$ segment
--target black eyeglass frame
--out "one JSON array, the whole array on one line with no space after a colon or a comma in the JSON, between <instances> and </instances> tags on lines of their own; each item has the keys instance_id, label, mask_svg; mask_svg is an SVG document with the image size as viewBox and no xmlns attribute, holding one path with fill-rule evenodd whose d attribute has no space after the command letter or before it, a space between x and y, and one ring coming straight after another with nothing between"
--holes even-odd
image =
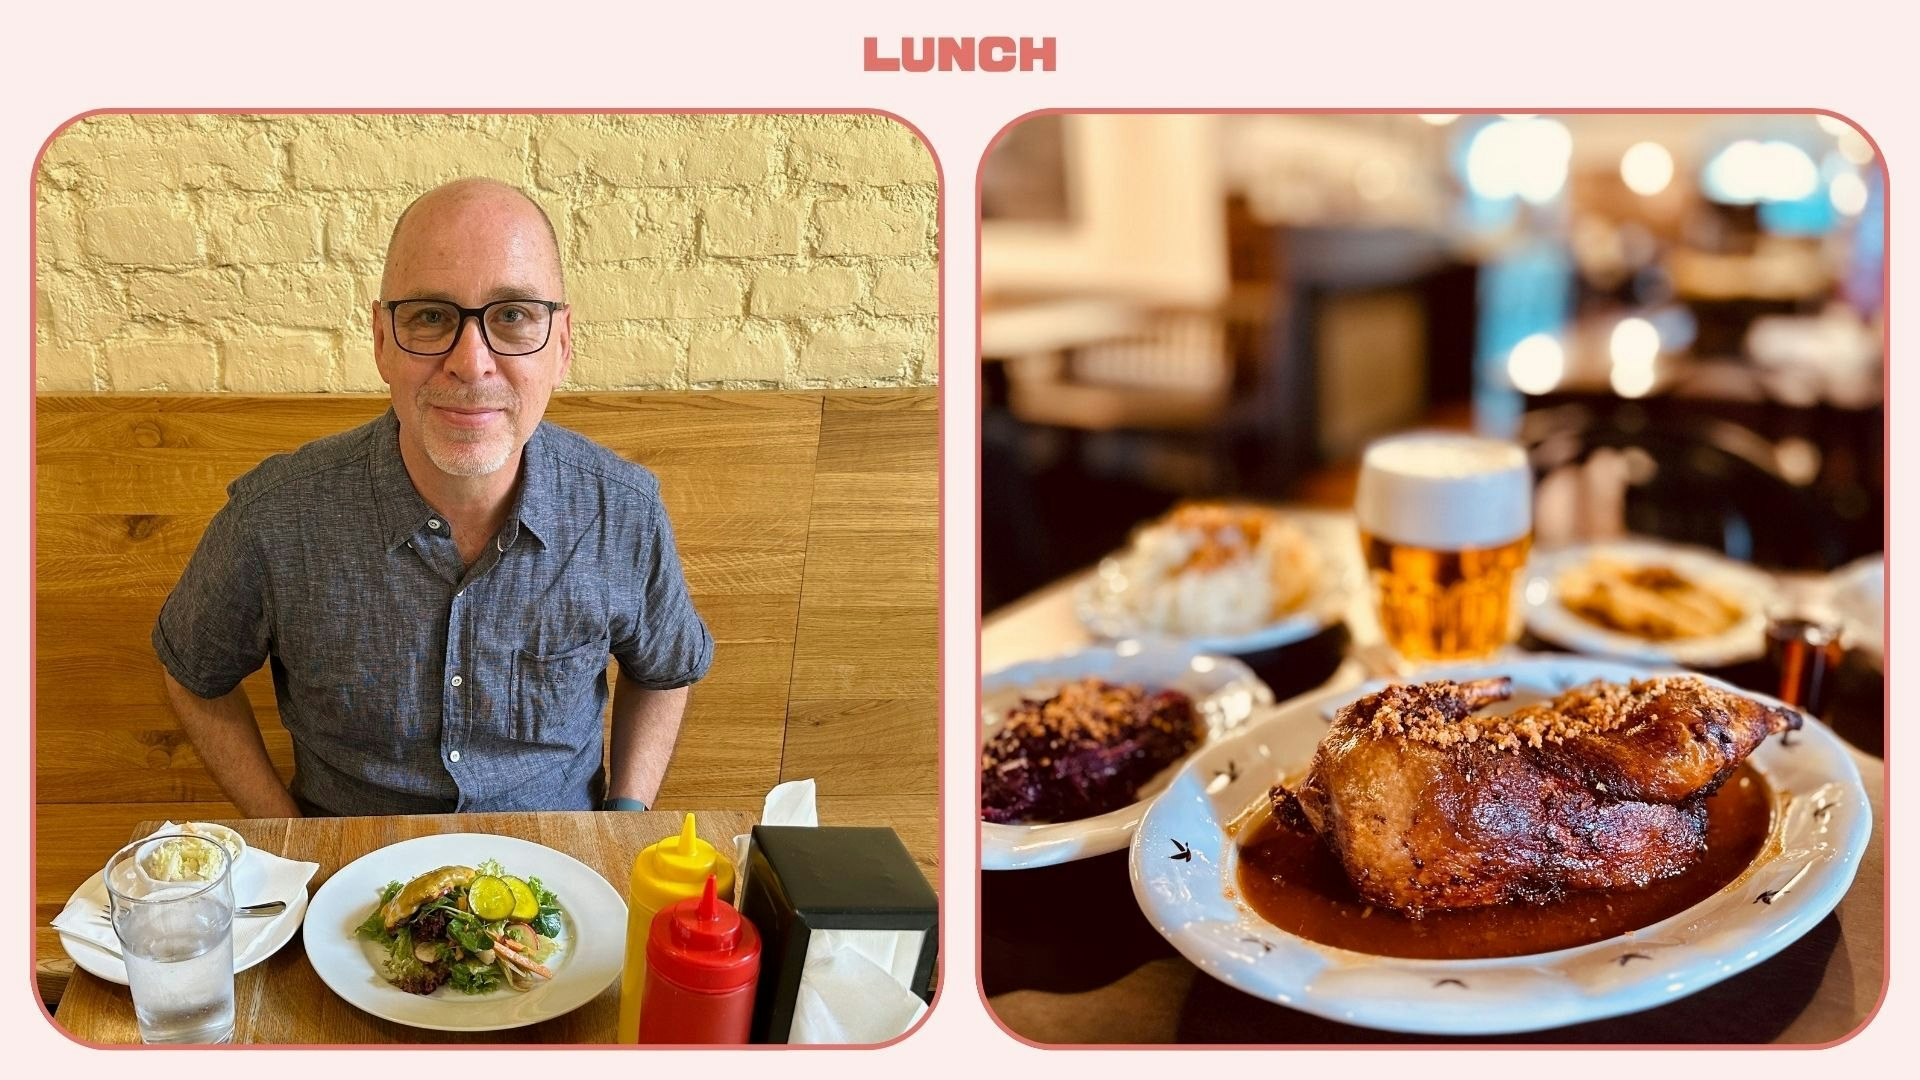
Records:
<instances>
[{"instance_id":1,"label":"black eyeglass frame","mask_svg":"<svg viewBox=\"0 0 1920 1080\"><path fill-rule=\"evenodd\" d=\"M525 298L514 298L497 300L477 308L468 308L443 299L427 297L418 297L396 300L380 301L389 311L390 331L396 346L411 355L433 357L448 355L456 348L469 318L476 320L484 345L497 356L512 357L531 355L540 351L550 344L554 314L569 307L565 302ZM538 347L521 352L503 352L492 344L491 338L486 329L486 313L493 308L507 304L536 305L544 307L548 310L547 333ZM447 347L439 352L422 352L408 348L402 343L397 324L397 306L411 303L431 303L456 310L459 314L456 329Z\"/></svg>"}]
</instances>

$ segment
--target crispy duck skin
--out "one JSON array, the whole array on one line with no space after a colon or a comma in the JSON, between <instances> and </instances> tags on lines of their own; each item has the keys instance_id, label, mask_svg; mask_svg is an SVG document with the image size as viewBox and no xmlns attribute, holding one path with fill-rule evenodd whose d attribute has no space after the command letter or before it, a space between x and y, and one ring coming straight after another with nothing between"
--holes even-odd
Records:
<instances>
[{"instance_id":1,"label":"crispy duck skin","mask_svg":"<svg viewBox=\"0 0 1920 1080\"><path fill-rule=\"evenodd\" d=\"M1476 716L1478 710L1511 696L1510 679L1394 686L1340 709L1299 789L1274 788L1275 811L1305 821L1327 843L1364 899L1418 917L1426 911L1553 899L1570 890L1639 887L1686 870L1705 848L1707 798L1768 735L1801 726L1799 713L1762 704L1693 678L1670 676L1623 685L1595 683L1502 717Z\"/></svg>"}]
</instances>

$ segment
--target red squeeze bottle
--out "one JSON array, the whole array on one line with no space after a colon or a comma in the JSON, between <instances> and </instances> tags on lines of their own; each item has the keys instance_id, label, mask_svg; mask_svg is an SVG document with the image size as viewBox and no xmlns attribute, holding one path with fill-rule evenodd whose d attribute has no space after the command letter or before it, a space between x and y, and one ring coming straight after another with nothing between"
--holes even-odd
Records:
<instances>
[{"instance_id":1,"label":"red squeeze bottle","mask_svg":"<svg viewBox=\"0 0 1920 1080\"><path fill-rule=\"evenodd\" d=\"M662 909L652 922L646 948L647 970L639 1018L638 1041L644 1044L747 1044L760 965L760 937L752 924L716 895L716 879L709 875L701 898L678 901Z\"/></svg>"}]
</instances>

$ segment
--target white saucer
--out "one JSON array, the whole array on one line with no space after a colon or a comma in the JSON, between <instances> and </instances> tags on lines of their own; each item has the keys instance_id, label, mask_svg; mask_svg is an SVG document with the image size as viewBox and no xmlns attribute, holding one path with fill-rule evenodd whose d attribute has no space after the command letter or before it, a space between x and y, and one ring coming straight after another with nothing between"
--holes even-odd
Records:
<instances>
[{"instance_id":1,"label":"white saucer","mask_svg":"<svg viewBox=\"0 0 1920 1080\"><path fill-rule=\"evenodd\" d=\"M309 901L308 891L304 887L288 901L287 910L272 918L261 937L256 939L248 951L235 955L235 973L245 971L272 956L288 943L301 926ZM63 948L78 967L101 979L121 985L129 984L123 958L92 942L60 932L59 939ZM81 900L96 909L104 910L107 904L107 892L99 874L90 876L67 901L68 908Z\"/></svg>"}]
</instances>

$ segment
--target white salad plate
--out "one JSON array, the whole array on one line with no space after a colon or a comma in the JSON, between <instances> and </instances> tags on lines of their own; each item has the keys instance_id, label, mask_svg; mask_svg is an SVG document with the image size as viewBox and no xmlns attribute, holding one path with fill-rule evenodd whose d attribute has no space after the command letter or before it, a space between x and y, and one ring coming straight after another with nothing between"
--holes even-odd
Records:
<instances>
[{"instance_id":1,"label":"white salad plate","mask_svg":"<svg viewBox=\"0 0 1920 1080\"><path fill-rule=\"evenodd\" d=\"M1237 849L1227 825L1264 799L1273 782L1304 773L1335 709L1386 684L1376 683L1299 698L1193 756L1148 811L1135 836L1129 858L1134 895L1151 924L1204 973L1256 997L1347 1024L1422 1034L1483 1035L1533 1031L1640 1011L1674 1001L1761 963L1810 930L1837 905L1853 881L1871 831L1870 804L1845 746L1829 729L1809 717L1802 730L1768 740L1748 758L1776 793L1775 845L1744 877L1684 912L1632 933L1580 947L1527 956L1472 960L1424 960L1375 956L1324 945L1281 931L1237 899ZM1576 657L1538 657L1497 664L1423 669L1408 680L1511 676L1514 698L1487 711L1504 712L1597 679L1622 681L1654 673L1649 669Z\"/></svg>"},{"instance_id":2,"label":"white salad plate","mask_svg":"<svg viewBox=\"0 0 1920 1080\"><path fill-rule=\"evenodd\" d=\"M1534 554L1525 572L1524 598L1527 628L1540 638L1576 653L1647 663L1713 668L1744 662L1764 655L1767 608L1778 596L1776 581L1761 570L1707 549L1640 539L1587 544ZM1589 621L1563 605L1558 578L1597 557L1632 566L1664 565L1699 585L1714 590L1742 608L1744 615L1724 632L1708 636L1658 641L1618 632Z\"/></svg>"},{"instance_id":3,"label":"white salad plate","mask_svg":"<svg viewBox=\"0 0 1920 1080\"><path fill-rule=\"evenodd\" d=\"M445 1031L488 1031L524 1026L560 1016L589 1002L620 977L624 961L627 909L621 897L598 872L566 854L525 840L488 834L460 833L419 837L370 852L331 875L313 896L306 920L305 946L313 968L330 989L356 1008L403 1025ZM503 988L486 994L466 995L446 985L427 996L411 994L392 985L380 974L384 950L354 933L377 906L384 886L448 865L475 866L486 859L498 860L509 874L539 881L556 896L563 926L556 950L545 963L555 974L524 992Z\"/></svg>"},{"instance_id":4,"label":"white salad plate","mask_svg":"<svg viewBox=\"0 0 1920 1080\"><path fill-rule=\"evenodd\" d=\"M1091 635L1104 640L1155 638L1175 640L1198 651L1239 655L1283 647L1309 638L1343 619L1357 587L1359 557L1354 530L1347 515L1304 511L1284 511L1280 515L1300 530L1321 561L1312 589L1290 612L1270 623L1235 634L1185 636L1145 624L1129 604L1132 585L1125 551L1105 557L1092 575L1074 588L1075 614Z\"/></svg>"},{"instance_id":5,"label":"white salad plate","mask_svg":"<svg viewBox=\"0 0 1920 1080\"><path fill-rule=\"evenodd\" d=\"M1163 642L1127 641L1084 649L1051 659L1022 663L984 676L981 689L981 746L1003 722L1009 710L1023 700L1048 698L1064 684L1088 677L1141 685L1151 690L1175 689L1191 697L1207 726L1200 748L1227 735L1245 723L1259 708L1273 704L1273 693L1246 665L1230 658L1205 654L1189 647ZM981 823L981 865L984 870L1017 870L1053 865L1124 849L1153 796L1165 786L1179 767L1174 763L1141 788L1139 801L1105 814L1073 821L1027 824Z\"/></svg>"}]
</instances>

